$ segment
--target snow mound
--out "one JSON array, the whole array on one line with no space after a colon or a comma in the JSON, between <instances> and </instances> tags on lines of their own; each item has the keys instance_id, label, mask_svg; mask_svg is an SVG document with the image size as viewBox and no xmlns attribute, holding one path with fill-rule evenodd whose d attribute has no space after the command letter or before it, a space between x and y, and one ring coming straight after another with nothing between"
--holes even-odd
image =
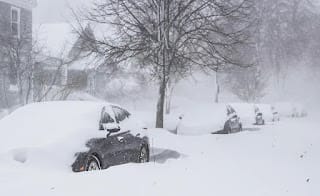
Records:
<instances>
[{"instance_id":1,"label":"snow mound","mask_svg":"<svg viewBox=\"0 0 320 196\"><path fill-rule=\"evenodd\" d=\"M255 118L254 105L249 103L229 103L235 110L240 118L242 123L243 123L243 127L254 124L255 122Z\"/></svg>"},{"instance_id":2,"label":"snow mound","mask_svg":"<svg viewBox=\"0 0 320 196\"><path fill-rule=\"evenodd\" d=\"M282 117L302 117L306 115L307 115L307 111L305 107L301 104L300 103L288 102L280 102L275 104L276 110L278 110L278 111Z\"/></svg>"},{"instance_id":3,"label":"snow mound","mask_svg":"<svg viewBox=\"0 0 320 196\"><path fill-rule=\"evenodd\" d=\"M0 120L5 117L5 116L9 114L10 113L6 110L0 110Z\"/></svg>"},{"instance_id":4,"label":"snow mound","mask_svg":"<svg viewBox=\"0 0 320 196\"><path fill-rule=\"evenodd\" d=\"M197 107L194 107L194 103L184 100L185 104L184 103L185 107L181 108L177 108L173 109L171 113L165 117L165 128L173 132L176 132L181 135L197 135L208 134L222 129L227 118L227 111L226 106L229 105L224 103L214 104L216 103L205 104L197 103ZM182 119L178 118L182 117Z\"/></svg>"},{"instance_id":5,"label":"snow mound","mask_svg":"<svg viewBox=\"0 0 320 196\"><path fill-rule=\"evenodd\" d=\"M71 164L74 157L74 153L87 150L85 144L89 138L100 137L105 137L105 131L98 131L101 109L109 103L100 102L76 101L67 101L63 102L34 103L18 109L14 112L4 118L0 122L0 154L5 154L14 160L21 163L34 163L38 164L42 162L54 165L47 160L53 160L57 162L57 166L65 167Z\"/></svg>"}]
</instances>

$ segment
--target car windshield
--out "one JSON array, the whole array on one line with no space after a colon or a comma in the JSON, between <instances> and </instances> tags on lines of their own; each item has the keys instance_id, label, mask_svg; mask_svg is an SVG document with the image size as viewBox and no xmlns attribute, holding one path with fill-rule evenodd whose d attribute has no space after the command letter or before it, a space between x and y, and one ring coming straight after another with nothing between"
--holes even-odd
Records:
<instances>
[{"instance_id":1,"label":"car windshield","mask_svg":"<svg viewBox=\"0 0 320 196\"><path fill-rule=\"evenodd\" d=\"M121 122L128 118L130 115L130 113L124 109L116 106L113 106L112 108L115 114L115 116L117 123Z\"/></svg>"},{"instance_id":2,"label":"car windshield","mask_svg":"<svg viewBox=\"0 0 320 196\"><path fill-rule=\"evenodd\" d=\"M100 123L100 124L104 124L113 123L115 122L113 118L111 117L109 113L107 113L106 108L105 106L102 110L101 114Z\"/></svg>"}]
</instances>

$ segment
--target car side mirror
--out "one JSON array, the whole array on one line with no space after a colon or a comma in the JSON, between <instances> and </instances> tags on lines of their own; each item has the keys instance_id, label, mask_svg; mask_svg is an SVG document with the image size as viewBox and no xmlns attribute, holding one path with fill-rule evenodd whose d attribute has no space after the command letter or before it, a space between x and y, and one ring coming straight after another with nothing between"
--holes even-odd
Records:
<instances>
[{"instance_id":1,"label":"car side mirror","mask_svg":"<svg viewBox=\"0 0 320 196\"><path fill-rule=\"evenodd\" d=\"M104 128L104 130L107 130L108 131L107 138L113 133L116 133L120 131L121 130L119 125L116 123L109 123L107 124L103 124Z\"/></svg>"}]
</instances>

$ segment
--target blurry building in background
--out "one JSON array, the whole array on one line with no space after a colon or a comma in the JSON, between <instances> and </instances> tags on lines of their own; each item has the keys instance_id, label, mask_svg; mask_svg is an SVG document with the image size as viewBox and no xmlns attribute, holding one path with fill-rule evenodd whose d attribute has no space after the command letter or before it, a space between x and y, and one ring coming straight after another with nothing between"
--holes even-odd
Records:
<instances>
[{"instance_id":1,"label":"blurry building in background","mask_svg":"<svg viewBox=\"0 0 320 196\"><path fill-rule=\"evenodd\" d=\"M28 69L29 62L32 60L30 56L32 49L32 13L33 9L38 3L34 0L0 0L0 107L8 107L17 104L17 94L21 93L20 89L24 88L22 83L20 82L22 77L22 72Z\"/></svg>"}]
</instances>

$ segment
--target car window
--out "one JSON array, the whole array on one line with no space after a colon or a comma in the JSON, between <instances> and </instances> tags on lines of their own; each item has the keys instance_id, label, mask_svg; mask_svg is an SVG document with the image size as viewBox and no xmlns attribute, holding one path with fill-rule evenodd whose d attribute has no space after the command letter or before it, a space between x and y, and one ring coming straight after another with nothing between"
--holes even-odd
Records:
<instances>
[{"instance_id":1,"label":"car window","mask_svg":"<svg viewBox=\"0 0 320 196\"><path fill-rule=\"evenodd\" d=\"M100 122L103 124L114 123L114 119L106 112L106 108L105 107L102 109Z\"/></svg>"},{"instance_id":2,"label":"car window","mask_svg":"<svg viewBox=\"0 0 320 196\"><path fill-rule=\"evenodd\" d=\"M227 106L227 114L228 116L232 114L235 114L236 112L234 108L232 106L228 105Z\"/></svg>"},{"instance_id":3,"label":"car window","mask_svg":"<svg viewBox=\"0 0 320 196\"><path fill-rule=\"evenodd\" d=\"M118 123L124 120L130 116L130 113L124 109L116 106L112 106L112 108L115 114L115 116L117 123Z\"/></svg>"}]
</instances>

